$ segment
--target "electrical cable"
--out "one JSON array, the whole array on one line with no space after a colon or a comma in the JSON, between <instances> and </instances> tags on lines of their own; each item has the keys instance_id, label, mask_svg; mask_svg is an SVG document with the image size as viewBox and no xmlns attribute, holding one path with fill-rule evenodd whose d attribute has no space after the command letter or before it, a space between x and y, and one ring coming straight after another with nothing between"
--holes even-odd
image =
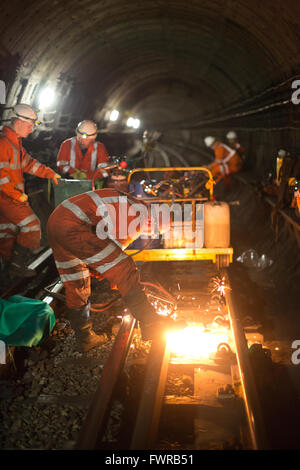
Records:
<instances>
[{"instance_id":1,"label":"electrical cable","mask_svg":"<svg viewBox=\"0 0 300 470\"><path fill-rule=\"evenodd\" d=\"M121 295L118 295L116 298L106 304L92 304L90 308L91 311L94 312L102 312L107 310L115 303L122 298Z\"/></svg>"},{"instance_id":2,"label":"electrical cable","mask_svg":"<svg viewBox=\"0 0 300 470\"><path fill-rule=\"evenodd\" d=\"M175 303L176 303L176 301L174 297L165 289L159 284L155 284L148 282L140 282L140 284L146 286L151 287L158 290L159 291L165 294L167 298L168 298L170 302Z\"/></svg>"}]
</instances>

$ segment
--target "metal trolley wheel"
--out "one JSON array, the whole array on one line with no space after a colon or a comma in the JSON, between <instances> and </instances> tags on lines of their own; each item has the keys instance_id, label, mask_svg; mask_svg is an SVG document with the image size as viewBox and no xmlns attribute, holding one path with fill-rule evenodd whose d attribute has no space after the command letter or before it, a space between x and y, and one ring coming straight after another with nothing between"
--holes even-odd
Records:
<instances>
[{"instance_id":1,"label":"metal trolley wheel","mask_svg":"<svg viewBox=\"0 0 300 470\"><path fill-rule=\"evenodd\" d=\"M216 256L216 261L217 269L225 268L229 267L230 263L230 258L228 254L220 254Z\"/></svg>"}]
</instances>

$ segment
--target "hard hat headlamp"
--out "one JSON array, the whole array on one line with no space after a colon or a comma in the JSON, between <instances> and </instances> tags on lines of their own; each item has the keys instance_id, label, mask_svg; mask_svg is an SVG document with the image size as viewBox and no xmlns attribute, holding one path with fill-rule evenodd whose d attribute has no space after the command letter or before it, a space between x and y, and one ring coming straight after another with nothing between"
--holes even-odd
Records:
<instances>
[{"instance_id":1,"label":"hard hat headlamp","mask_svg":"<svg viewBox=\"0 0 300 470\"><path fill-rule=\"evenodd\" d=\"M36 126L39 126L41 123L41 121L36 119L30 118L26 116L19 114L14 108L13 111L14 113L19 119L27 121L31 123Z\"/></svg>"},{"instance_id":2,"label":"hard hat headlamp","mask_svg":"<svg viewBox=\"0 0 300 470\"><path fill-rule=\"evenodd\" d=\"M77 134L84 139L92 138L93 137L97 135L97 131L91 134L89 134L85 132L79 132L81 131L77 129Z\"/></svg>"}]
</instances>

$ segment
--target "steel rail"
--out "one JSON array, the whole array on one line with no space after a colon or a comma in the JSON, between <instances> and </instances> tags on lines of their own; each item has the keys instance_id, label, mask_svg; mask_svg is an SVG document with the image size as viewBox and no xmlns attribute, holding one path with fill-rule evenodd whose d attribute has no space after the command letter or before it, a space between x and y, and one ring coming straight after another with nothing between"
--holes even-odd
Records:
<instances>
[{"instance_id":1,"label":"steel rail","mask_svg":"<svg viewBox=\"0 0 300 470\"><path fill-rule=\"evenodd\" d=\"M94 450L100 447L100 443L108 420L114 392L117 384L127 356L132 339L134 327L136 320L130 315L123 317L120 329L117 336L111 352L103 370L98 386L91 403L84 423L75 446L76 450Z\"/></svg>"},{"instance_id":2,"label":"steel rail","mask_svg":"<svg viewBox=\"0 0 300 470\"><path fill-rule=\"evenodd\" d=\"M166 341L162 337L154 339L151 349L147 365L146 376L130 449L134 450L153 449L154 444L159 422L170 354L166 346ZM250 447L254 450L259 450L268 449L268 442L265 431L259 399L255 386L254 376L249 362L247 341L242 327L239 322L234 310L230 289L225 291L225 296L228 313L230 320L230 324L236 348L236 356L240 374L244 401L250 440ZM228 287L230 284L227 272L223 269L221 273L225 279L225 283Z\"/></svg>"},{"instance_id":3,"label":"steel rail","mask_svg":"<svg viewBox=\"0 0 300 470\"><path fill-rule=\"evenodd\" d=\"M266 434L262 416L262 412L259 399L255 385L254 377L249 358L247 342L242 325L241 324L235 313L232 297L230 291L226 289L225 292L225 296L231 328L233 335L236 348L236 355L243 393L246 413L250 433L251 445L253 450L264 450L269 449L268 440ZM224 278L226 286L230 285L228 274L226 270L222 270L221 274Z\"/></svg>"},{"instance_id":4,"label":"steel rail","mask_svg":"<svg viewBox=\"0 0 300 470\"><path fill-rule=\"evenodd\" d=\"M167 346L167 336L159 332L152 340L151 349L147 361L145 377L130 441L129 450L145 450L154 449L155 442L157 435L163 403L168 369L170 358L170 352ZM82 450L91 450L101 448L101 439L104 434L113 401L113 394L121 372L124 366L129 347L132 339L135 320L131 316L129 320L124 318L113 348L102 374L98 387L91 404L78 440L75 449ZM269 448L262 416L261 408L249 359L247 341L242 327L235 313L231 293L226 288L225 297L232 333L236 349L236 356L241 382L249 436L250 441L246 443L246 447L255 450ZM224 268L221 272L227 286L231 285L227 272Z\"/></svg>"},{"instance_id":5,"label":"steel rail","mask_svg":"<svg viewBox=\"0 0 300 470\"><path fill-rule=\"evenodd\" d=\"M170 356L170 351L167 347L167 338L166 334L159 334L153 339L147 365L145 380L143 386L143 390L139 406L131 443L130 450L143 450L153 448L158 428L163 400L168 367Z\"/></svg>"}]
</instances>

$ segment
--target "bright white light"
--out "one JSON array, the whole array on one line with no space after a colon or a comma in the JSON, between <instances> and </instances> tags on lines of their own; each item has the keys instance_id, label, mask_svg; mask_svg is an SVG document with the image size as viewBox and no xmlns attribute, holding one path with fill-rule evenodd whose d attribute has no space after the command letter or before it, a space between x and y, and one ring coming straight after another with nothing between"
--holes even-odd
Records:
<instances>
[{"instance_id":1,"label":"bright white light","mask_svg":"<svg viewBox=\"0 0 300 470\"><path fill-rule=\"evenodd\" d=\"M118 119L119 115L119 111L117 110L113 110L110 115L110 121L116 121Z\"/></svg>"},{"instance_id":2,"label":"bright white light","mask_svg":"<svg viewBox=\"0 0 300 470\"><path fill-rule=\"evenodd\" d=\"M131 117L129 117L126 124L128 127L133 127L134 121L135 120Z\"/></svg>"},{"instance_id":3,"label":"bright white light","mask_svg":"<svg viewBox=\"0 0 300 470\"><path fill-rule=\"evenodd\" d=\"M130 117L129 117L126 124L129 127L133 127L135 129L139 128L140 124L140 120L136 118Z\"/></svg>"},{"instance_id":4,"label":"bright white light","mask_svg":"<svg viewBox=\"0 0 300 470\"><path fill-rule=\"evenodd\" d=\"M133 126L133 128L137 129L138 127L139 129L140 124L140 120L138 119L134 119Z\"/></svg>"},{"instance_id":5,"label":"bright white light","mask_svg":"<svg viewBox=\"0 0 300 470\"><path fill-rule=\"evenodd\" d=\"M220 343L228 343L228 336L226 330L220 328L207 332L203 326L189 326L180 331L170 332L168 334L168 346L172 353L176 355L191 358L196 358L203 357L208 358L210 354L217 351L217 348Z\"/></svg>"},{"instance_id":6,"label":"bright white light","mask_svg":"<svg viewBox=\"0 0 300 470\"><path fill-rule=\"evenodd\" d=\"M43 90L42 91L39 96L39 107L42 109L49 107L52 103L53 104L55 96L54 90L48 87Z\"/></svg>"}]
</instances>

